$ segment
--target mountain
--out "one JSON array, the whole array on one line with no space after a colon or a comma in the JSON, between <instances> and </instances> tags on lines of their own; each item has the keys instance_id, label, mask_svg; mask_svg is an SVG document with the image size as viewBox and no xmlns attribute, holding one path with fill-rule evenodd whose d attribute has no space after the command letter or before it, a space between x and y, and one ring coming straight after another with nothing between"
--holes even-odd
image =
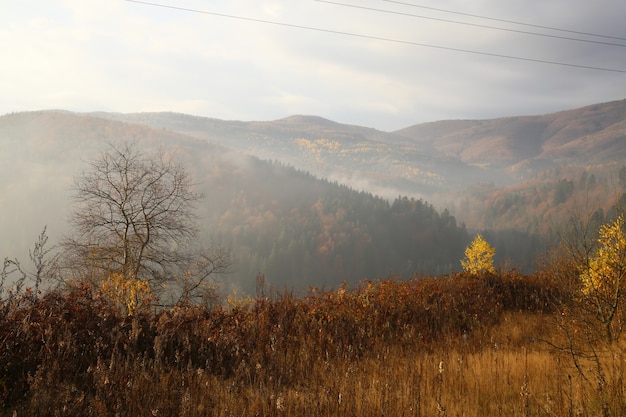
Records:
<instances>
[{"instance_id":1,"label":"mountain","mask_svg":"<svg viewBox=\"0 0 626 417\"><path fill-rule=\"evenodd\" d=\"M68 231L67 221L71 214L72 178L89 168L88 162L98 156L109 141L134 140L147 153L160 148L174 151L196 182L197 192L206 196L198 206L197 214L201 222L197 245L207 247L217 243L232 249L233 269L223 278L227 289L237 288L249 293L254 291L256 274L262 273L275 288L286 287L300 289L310 286L333 286L368 278L446 273L456 269L470 236L448 212L439 213L433 206L419 199L400 197L392 201L330 181L320 179L302 170L274 161L267 161L171 130L156 129L143 125L60 111L44 111L12 114L0 117L0 141L6 150L1 157L3 172L0 182L0 228L2 235L0 250L2 255L27 260L28 249L46 224L52 242L58 242Z\"/></svg>"},{"instance_id":2,"label":"mountain","mask_svg":"<svg viewBox=\"0 0 626 417\"><path fill-rule=\"evenodd\" d=\"M440 273L458 269L458 261L469 238L467 230L481 230L494 244L499 263L508 258L515 266L528 267L545 242L572 214L584 210L598 222L608 217L626 190L626 100L544 115L512 117L489 120L454 120L422 124L391 132L344 124L314 116L293 116L273 121L227 121L175 113L101 113L79 114L63 111L45 111L10 114L0 117L0 140L5 150L0 156L0 229L3 233L0 249L2 256L23 256L45 224L53 241L65 233L71 200L72 178L86 168L86 162L95 157L107 141L136 140L148 149L175 148L206 196L199 213L203 221L203 235L198 244L207 245L217 238L233 248L237 262L230 281L249 289L257 272L266 272L270 283L292 286L324 285L397 274Z\"/></svg>"},{"instance_id":3,"label":"mountain","mask_svg":"<svg viewBox=\"0 0 626 417\"><path fill-rule=\"evenodd\" d=\"M174 113L146 113L128 114L98 113L99 117L125 121L177 132L225 146L262 158L277 160L303 169L323 177L391 198L399 193L437 199L439 195L480 183L492 182L499 186L510 186L545 170L564 165L579 165L602 164L624 159L626 155L626 99L547 115L511 117L488 120L451 120L420 124L393 132L342 124L314 116L293 116L274 121L258 122L226 121Z\"/></svg>"},{"instance_id":4,"label":"mountain","mask_svg":"<svg viewBox=\"0 0 626 417\"><path fill-rule=\"evenodd\" d=\"M395 136L405 138L401 143L406 145L427 146L447 156L459 159L468 164L493 167L523 176L535 174L540 170L575 164L591 165L623 160L626 156L626 100L593 105L578 109L540 116L511 117L489 120L467 121L445 121L421 124L394 132Z\"/></svg>"},{"instance_id":5,"label":"mountain","mask_svg":"<svg viewBox=\"0 0 626 417\"><path fill-rule=\"evenodd\" d=\"M226 121L168 112L164 113L142 113L134 114L96 113L99 117L145 125L155 128L178 132L264 159L281 161L312 173L317 176L349 185L357 189L367 191L390 198L400 195L428 196L442 189L463 187L475 181L488 180L488 176L478 168L466 164L458 159L442 155L428 145L400 144L405 139L395 134L358 126L342 124L315 116L293 116L273 121L257 122Z\"/></svg>"}]
</instances>

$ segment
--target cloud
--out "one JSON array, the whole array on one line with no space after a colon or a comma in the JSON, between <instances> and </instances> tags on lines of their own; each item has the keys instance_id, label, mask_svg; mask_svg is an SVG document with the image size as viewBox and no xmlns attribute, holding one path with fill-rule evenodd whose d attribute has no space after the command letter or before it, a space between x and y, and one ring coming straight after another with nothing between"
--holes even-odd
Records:
<instances>
[{"instance_id":1,"label":"cloud","mask_svg":"<svg viewBox=\"0 0 626 417\"><path fill-rule=\"evenodd\" d=\"M528 35L363 9L371 8L561 36L626 44L626 40L603 38L506 23L371 0L344 3L359 6L349 7L315 1L304 2L235 0L230 2L188 0L158 2L175 8L166 8L130 2L58 0L6 6L0 19L0 54L10 58L0 69L4 98L0 113L47 108L64 108L78 111L111 110L124 112L170 110L212 117L249 120L277 119L292 114L317 114L342 122L393 130L417 123L448 118L488 118L509 115L542 113L622 98L626 75L508 58L504 56L626 70L626 51L623 47ZM626 38L622 18L626 13L626 4L612 0L599 6L582 0L532 1L516 4L489 0L471 3L457 1L446 3L446 8L466 13ZM442 8L438 2L413 3ZM494 56L479 55L468 51L489 53Z\"/></svg>"}]
</instances>

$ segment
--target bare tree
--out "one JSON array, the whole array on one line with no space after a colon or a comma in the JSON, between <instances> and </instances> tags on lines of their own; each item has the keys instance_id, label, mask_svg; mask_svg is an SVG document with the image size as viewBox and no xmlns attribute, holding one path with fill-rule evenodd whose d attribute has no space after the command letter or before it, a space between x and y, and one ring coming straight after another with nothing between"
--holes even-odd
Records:
<instances>
[{"instance_id":1,"label":"bare tree","mask_svg":"<svg viewBox=\"0 0 626 417\"><path fill-rule=\"evenodd\" d=\"M37 295L44 281L48 284L57 280L59 254L56 251L56 246L49 247L48 244L47 226L45 226L34 245L33 249L29 250L29 255L34 271L29 271L23 268L21 262L16 258L5 258L0 273L0 299L2 299L3 293L8 290L14 295L20 294L24 288L29 289ZM11 277L12 287L6 290L5 286Z\"/></svg>"},{"instance_id":2,"label":"bare tree","mask_svg":"<svg viewBox=\"0 0 626 417\"><path fill-rule=\"evenodd\" d=\"M217 258L192 249L198 231L194 212L195 204L201 199L201 195L194 192L192 179L179 162L163 151L150 155L140 151L136 142L125 142L119 145L112 145L96 159L89 163L89 168L74 180L75 208L71 221L74 231L73 235L63 242L74 272L78 272L81 279L99 281L115 273L127 280L134 279L149 282L154 293L162 293L167 287L170 296L178 295L190 300L193 292L186 287L189 280L194 283L193 291L199 291L207 284L209 276L225 271L231 263L227 251L220 251Z\"/></svg>"}]
</instances>

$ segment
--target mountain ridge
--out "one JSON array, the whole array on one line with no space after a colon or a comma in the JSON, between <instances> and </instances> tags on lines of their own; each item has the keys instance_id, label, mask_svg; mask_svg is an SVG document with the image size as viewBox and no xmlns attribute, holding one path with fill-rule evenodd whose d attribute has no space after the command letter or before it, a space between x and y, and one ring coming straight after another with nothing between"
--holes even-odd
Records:
<instances>
[{"instance_id":1,"label":"mountain ridge","mask_svg":"<svg viewBox=\"0 0 626 417\"><path fill-rule=\"evenodd\" d=\"M424 123L390 132L354 125L344 124L313 115L294 115L272 121L230 121L173 113L141 113L119 114L99 113L99 116L171 130L267 159L274 159L302 168L319 176L344 182L362 190L366 181L371 191L377 193L386 188L395 190L389 195L408 194L432 198L435 194L463 188L479 182L493 182L499 186L511 185L547 169L570 164L584 165L605 163L626 157L626 99L541 115L530 115L478 120L447 120Z\"/></svg>"},{"instance_id":2,"label":"mountain ridge","mask_svg":"<svg viewBox=\"0 0 626 417\"><path fill-rule=\"evenodd\" d=\"M265 274L272 285L301 289L310 286L338 285L342 282L393 275L408 277L415 273L440 273L452 270L468 240L467 232L446 212L440 214L432 205L414 198L397 198L393 204L383 198L316 177L297 168L275 161L267 161L174 131L73 113L47 112L14 113L0 117L0 141L10 152L0 153L0 162L4 168L0 181L0 227L4 238L0 242L0 254L11 259L27 259L28 248L45 226L52 241L57 243L67 231L71 210L73 178L89 169L89 161L95 158L111 143L127 140L134 141L147 156L160 150L171 151L193 178L195 192L206 197L196 205L199 233L193 245L210 247L214 241L223 242L233 253L233 267L223 284L252 293L257 274Z\"/></svg>"},{"instance_id":3,"label":"mountain ridge","mask_svg":"<svg viewBox=\"0 0 626 417\"><path fill-rule=\"evenodd\" d=\"M277 160L308 171L318 176L347 183L357 188L379 193L385 188L395 190L385 197L401 194L416 195L429 198L437 193L460 189L479 182L493 182L499 186L511 185L544 171L563 165L589 165L613 162L626 158L626 99L552 113L477 120L446 120L422 123L391 132L355 125L344 124L323 117L310 115L293 115L270 121L249 121L227 120L170 112L121 113L97 112L83 113L96 117L168 130L256 156L263 159Z\"/></svg>"},{"instance_id":4,"label":"mountain ridge","mask_svg":"<svg viewBox=\"0 0 626 417\"><path fill-rule=\"evenodd\" d=\"M576 109L535 116L516 116L493 119L477 120L442 121L416 125L393 132L406 138L405 143L426 143L447 155L457 157L465 162L475 164L487 163L495 160L502 167L511 165L514 169L531 165L542 160L553 160L552 167L562 163L605 162L611 158L615 159L615 150L619 157L626 154L626 150L620 140L626 137L626 99L605 103L595 104ZM596 154L595 143L606 152Z\"/></svg>"},{"instance_id":5,"label":"mountain ridge","mask_svg":"<svg viewBox=\"0 0 626 417\"><path fill-rule=\"evenodd\" d=\"M263 267L273 277L299 276L302 283L317 283L316 266L325 265L325 274L336 283L351 274L350 279L365 278L364 274L411 273L418 271L451 271L461 254L468 236L464 225L471 230L513 230L517 233L493 239L501 256L520 254L519 265L526 265L538 244L533 234L545 233L545 226L577 207L577 200L589 194L606 214L612 203L610 176L626 160L626 100L541 116L524 116L490 120L434 122L394 132L338 123L316 116L297 115L273 121L227 121L177 113L78 113L59 110L17 113L0 117L0 137L9 152L0 155L6 173L0 179L0 200L10 213L2 219L3 231L18 225L21 242L29 243L45 223L52 224L50 230L58 230L67 207L71 177L109 141L140 139L147 147L172 146L188 162L207 196L205 219L223 233L230 233L240 249L241 276L252 277ZM306 177L308 173L327 182L316 182ZM25 224L32 219L44 222L40 225ZM353 207L369 207L370 214ZM15 239L5 243L16 247ZM447 250L445 257L432 261Z\"/></svg>"}]
</instances>

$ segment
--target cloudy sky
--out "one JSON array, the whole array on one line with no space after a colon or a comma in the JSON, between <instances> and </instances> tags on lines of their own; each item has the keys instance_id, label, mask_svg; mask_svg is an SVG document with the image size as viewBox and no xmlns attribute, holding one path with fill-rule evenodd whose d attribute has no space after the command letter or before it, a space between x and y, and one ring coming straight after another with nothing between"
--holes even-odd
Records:
<instances>
[{"instance_id":1,"label":"cloudy sky","mask_svg":"<svg viewBox=\"0 0 626 417\"><path fill-rule=\"evenodd\" d=\"M478 0L470 2L458 0L339 0L331 2L308 0L154 0L151 4L121 0L0 0L0 113L55 108L77 111L172 111L225 119L248 120L274 120L294 114L308 114L389 131L428 121L545 113L626 98L626 3L622 0L526 0L522 1Z\"/></svg>"}]
</instances>

